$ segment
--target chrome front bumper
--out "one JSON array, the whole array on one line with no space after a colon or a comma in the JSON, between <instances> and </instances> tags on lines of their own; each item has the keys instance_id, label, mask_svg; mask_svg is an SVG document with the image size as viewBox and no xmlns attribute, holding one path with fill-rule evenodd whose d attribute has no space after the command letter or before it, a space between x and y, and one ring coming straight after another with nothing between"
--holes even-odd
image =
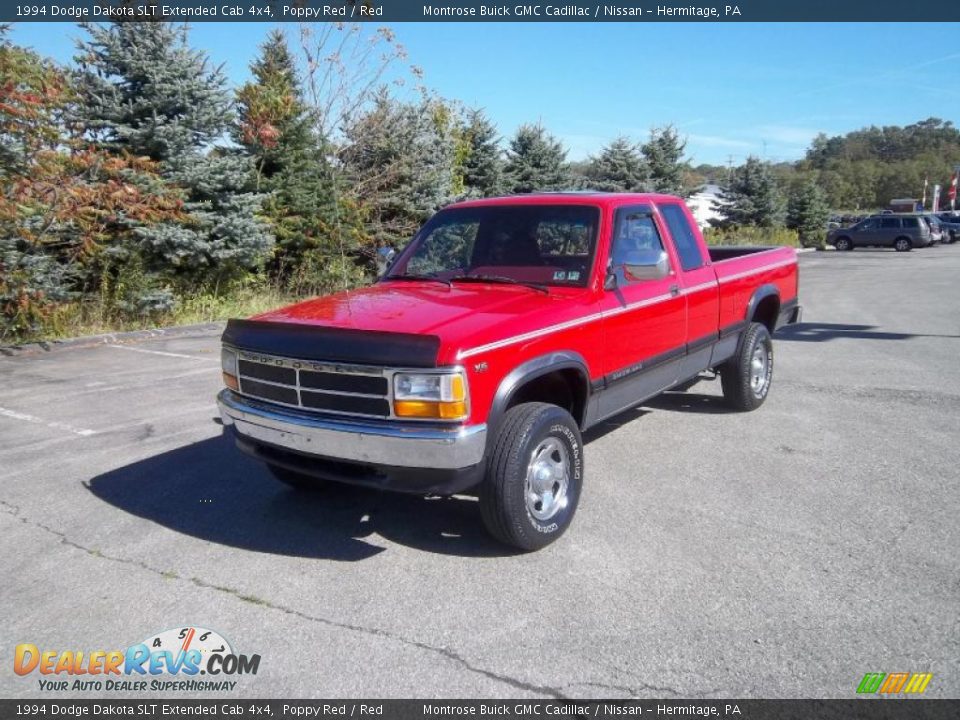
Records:
<instances>
[{"instance_id":1,"label":"chrome front bumper","mask_svg":"<svg viewBox=\"0 0 960 720\"><path fill-rule=\"evenodd\" d=\"M273 446L323 458L392 467L450 470L470 467L482 462L486 444L486 425L439 427L413 423L345 419L335 419L280 409L272 409L261 403L248 400L225 388L217 397L221 417L225 426L232 426L240 436Z\"/></svg>"}]
</instances>

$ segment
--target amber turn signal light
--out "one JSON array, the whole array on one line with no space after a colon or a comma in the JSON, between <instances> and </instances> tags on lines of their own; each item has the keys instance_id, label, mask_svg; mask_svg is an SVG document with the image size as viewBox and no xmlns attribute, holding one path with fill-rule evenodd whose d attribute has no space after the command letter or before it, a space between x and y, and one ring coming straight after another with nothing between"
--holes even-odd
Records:
<instances>
[{"instance_id":1,"label":"amber turn signal light","mask_svg":"<svg viewBox=\"0 0 960 720\"><path fill-rule=\"evenodd\" d=\"M462 400L450 402L403 400L399 400L394 402L394 411L396 416L403 417L430 419L457 420L465 418L467 413L466 402Z\"/></svg>"}]
</instances>

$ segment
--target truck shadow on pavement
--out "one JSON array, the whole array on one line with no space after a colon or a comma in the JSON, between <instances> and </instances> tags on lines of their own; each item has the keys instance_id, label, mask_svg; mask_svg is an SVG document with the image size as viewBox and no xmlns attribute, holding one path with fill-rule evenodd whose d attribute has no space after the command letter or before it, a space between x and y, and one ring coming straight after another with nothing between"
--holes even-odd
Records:
<instances>
[{"instance_id":1,"label":"truck shadow on pavement","mask_svg":"<svg viewBox=\"0 0 960 720\"><path fill-rule=\"evenodd\" d=\"M464 557L503 557L517 555L516 551L491 539L483 526L477 500L468 496L424 497L331 483L316 492L294 491L273 478L263 465L238 451L230 434L224 434L158 454L94 477L83 485L96 497L122 511L195 538L235 548L276 555L350 562L366 560L387 550L381 539L422 551ZM669 393L643 404L647 407L664 410L726 413L720 398L682 393ZM586 445L651 412L634 407L584 433Z\"/></svg>"},{"instance_id":2,"label":"truck shadow on pavement","mask_svg":"<svg viewBox=\"0 0 960 720\"><path fill-rule=\"evenodd\" d=\"M960 335L904 333L882 331L876 330L876 326L826 323L800 323L786 326L777 331L775 339L780 340L806 342L823 342L840 339L885 340L907 340L915 338L934 338L959 339Z\"/></svg>"},{"instance_id":3,"label":"truck shadow on pavement","mask_svg":"<svg viewBox=\"0 0 960 720\"><path fill-rule=\"evenodd\" d=\"M726 405L723 397L719 396L695 393L686 391L676 392L669 391L644 402L644 406L656 410L703 414L730 414L736 412Z\"/></svg>"},{"instance_id":4,"label":"truck shadow on pavement","mask_svg":"<svg viewBox=\"0 0 960 720\"><path fill-rule=\"evenodd\" d=\"M490 539L483 526L477 501L471 497L427 498L334 484L315 492L297 492L276 481L261 464L241 454L226 434L159 454L100 475L85 484L95 496L114 507L179 532L214 543L270 554L342 561L363 561L386 550L379 538L427 552L472 557L510 556L516 552Z\"/></svg>"}]
</instances>

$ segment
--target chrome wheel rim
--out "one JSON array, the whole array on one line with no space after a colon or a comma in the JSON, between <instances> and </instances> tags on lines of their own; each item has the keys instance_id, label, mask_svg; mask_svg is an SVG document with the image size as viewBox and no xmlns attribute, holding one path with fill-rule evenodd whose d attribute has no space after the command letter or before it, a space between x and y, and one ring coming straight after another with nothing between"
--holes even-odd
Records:
<instances>
[{"instance_id":1,"label":"chrome wheel rim","mask_svg":"<svg viewBox=\"0 0 960 720\"><path fill-rule=\"evenodd\" d=\"M768 381L769 357L765 346L761 344L754 349L752 354L750 366L750 382L752 390L757 397L762 396L766 389Z\"/></svg>"},{"instance_id":2,"label":"chrome wheel rim","mask_svg":"<svg viewBox=\"0 0 960 720\"><path fill-rule=\"evenodd\" d=\"M907 246L907 242L903 240L898 240L897 243L896 248L900 250L904 250Z\"/></svg>"},{"instance_id":3,"label":"chrome wheel rim","mask_svg":"<svg viewBox=\"0 0 960 720\"><path fill-rule=\"evenodd\" d=\"M567 506L570 474L570 465L569 454L565 446L558 438L549 437L538 444L532 452L526 475L525 494L527 509L534 518L541 521L549 520Z\"/></svg>"}]
</instances>

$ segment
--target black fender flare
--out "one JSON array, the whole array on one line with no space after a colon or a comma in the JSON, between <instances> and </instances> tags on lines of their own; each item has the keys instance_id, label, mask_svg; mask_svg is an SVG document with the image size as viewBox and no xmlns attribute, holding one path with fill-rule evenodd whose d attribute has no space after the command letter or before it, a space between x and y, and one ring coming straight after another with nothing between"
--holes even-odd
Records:
<instances>
[{"instance_id":1,"label":"black fender flare","mask_svg":"<svg viewBox=\"0 0 960 720\"><path fill-rule=\"evenodd\" d=\"M586 361L578 352L561 350L535 357L522 363L509 372L501 381L494 395L487 421L488 435L488 442L495 437L501 420L511 400L518 390L529 382L550 373L562 370L572 370L576 371L583 385L584 397L584 416L590 393L590 377ZM582 426L584 417L574 419Z\"/></svg>"},{"instance_id":2,"label":"black fender flare","mask_svg":"<svg viewBox=\"0 0 960 720\"><path fill-rule=\"evenodd\" d=\"M756 289L750 299L747 305L744 320L745 324L752 323L757 308L762 300L772 296L777 298L778 308L782 304L779 289L776 285L770 284L764 284ZM776 323L776 316L773 321Z\"/></svg>"}]
</instances>

